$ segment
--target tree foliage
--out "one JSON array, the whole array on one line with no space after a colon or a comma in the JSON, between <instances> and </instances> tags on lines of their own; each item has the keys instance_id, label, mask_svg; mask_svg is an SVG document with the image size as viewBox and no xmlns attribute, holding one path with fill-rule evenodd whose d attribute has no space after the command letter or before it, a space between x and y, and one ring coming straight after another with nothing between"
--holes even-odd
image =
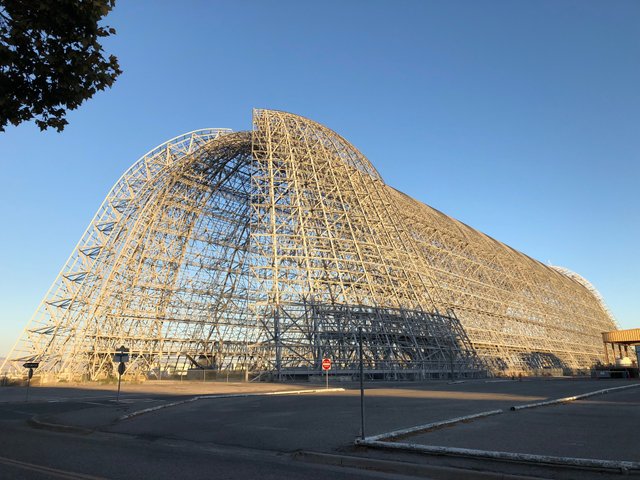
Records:
<instances>
[{"instance_id":1,"label":"tree foliage","mask_svg":"<svg viewBox=\"0 0 640 480\"><path fill-rule=\"evenodd\" d=\"M51 127L61 132L67 123L65 113L76 108L98 91L110 87L121 72L116 56L111 55L106 59L99 38L115 34L115 29L97 24L114 8L115 0L0 0L0 132L10 123L14 125L33 119L41 130Z\"/></svg>"}]
</instances>

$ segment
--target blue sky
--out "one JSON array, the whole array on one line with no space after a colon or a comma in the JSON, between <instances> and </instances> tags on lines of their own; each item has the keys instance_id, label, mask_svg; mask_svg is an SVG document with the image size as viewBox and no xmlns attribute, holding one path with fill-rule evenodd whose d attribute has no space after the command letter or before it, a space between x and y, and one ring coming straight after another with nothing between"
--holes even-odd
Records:
<instances>
[{"instance_id":1,"label":"blue sky","mask_svg":"<svg viewBox=\"0 0 640 480\"><path fill-rule=\"evenodd\" d=\"M585 276L600 290L623 328L640 327L640 261L637 253L640 234L640 1L593 2L589 1L342 1L312 2L240 1L120 2L105 22L117 29L117 35L105 41L107 51L118 56L124 72L111 90L101 92L67 117L70 123L63 133L41 132L31 123L0 132L0 212L4 226L0 241L0 355L7 353L88 224L105 195L124 170L149 149L181 133L207 127L251 128L251 108L281 109L312 118L345 136L373 162L387 183L541 261L564 266Z\"/></svg>"}]
</instances>

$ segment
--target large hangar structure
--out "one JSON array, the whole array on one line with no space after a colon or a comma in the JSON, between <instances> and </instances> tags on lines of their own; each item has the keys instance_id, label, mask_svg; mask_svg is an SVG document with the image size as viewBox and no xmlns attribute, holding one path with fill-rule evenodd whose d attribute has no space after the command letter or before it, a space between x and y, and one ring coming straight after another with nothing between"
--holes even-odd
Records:
<instances>
[{"instance_id":1,"label":"large hangar structure","mask_svg":"<svg viewBox=\"0 0 640 480\"><path fill-rule=\"evenodd\" d=\"M601 332L618 328L600 296L587 281L568 270L547 266L388 186L370 162L346 140L324 126L302 117L280 111L254 110L252 131L236 132L226 129L199 130L175 138L150 151L130 167L112 188L10 354L5 366L18 372L25 361L40 361L39 373L46 379L97 379L114 374L113 352L122 344L131 350L128 373L162 376L193 368L281 375L306 375L320 372L322 357L333 359L333 372L348 374L358 370L360 330L366 372L386 378L421 378L525 372L547 367L583 369L603 359Z\"/></svg>"}]
</instances>

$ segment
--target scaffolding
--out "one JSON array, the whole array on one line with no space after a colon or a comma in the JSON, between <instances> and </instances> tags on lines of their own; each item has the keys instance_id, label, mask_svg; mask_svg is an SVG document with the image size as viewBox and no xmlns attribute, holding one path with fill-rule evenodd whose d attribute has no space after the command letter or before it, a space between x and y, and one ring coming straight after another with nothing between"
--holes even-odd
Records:
<instances>
[{"instance_id":1,"label":"scaffolding","mask_svg":"<svg viewBox=\"0 0 640 480\"><path fill-rule=\"evenodd\" d=\"M24 361L40 361L39 373L52 379L98 379L114 374L113 352L121 345L129 347L132 362L127 373L161 377L192 368L288 375L319 374L322 357L332 357L334 372L352 374L358 357L356 331L362 327L365 369L384 378L424 378L522 372L544 367L587 368L602 357L601 332L617 328L603 301L590 284L571 272L546 266L386 185L376 169L358 150L333 131L310 120L282 111L254 110L252 131L234 133L227 129L203 129L172 139L139 159L113 187L5 362L17 372Z\"/></svg>"}]
</instances>

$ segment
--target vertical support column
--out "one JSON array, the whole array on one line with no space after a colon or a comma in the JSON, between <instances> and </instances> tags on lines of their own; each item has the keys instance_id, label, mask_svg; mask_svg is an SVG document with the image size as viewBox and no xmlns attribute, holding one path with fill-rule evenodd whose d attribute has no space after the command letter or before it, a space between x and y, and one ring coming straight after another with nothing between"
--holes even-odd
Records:
<instances>
[{"instance_id":1,"label":"vertical support column","mask_svg":"<svg viewBox=\"0 0 640 480\"><path fill-rule=\"evenodd\" d=\"M318 315L315 308L315 304L313 302L311 305L311 312L313 323L313 343L315 362L313 367L318 368L322 361L322 351L320 335L319 328L319 324Z\"/></svg>"},{"instance_id":2,"label":"vertical support column","mask_svg":"<svg viewBox=\"0 0 640 480\"><path fill-rule=\"evenodd\" d=\"M608 349L607 343L603 341L605 357L605 363L608 365L610 362L609 358Z\"/></svg>"}]
</instances>

